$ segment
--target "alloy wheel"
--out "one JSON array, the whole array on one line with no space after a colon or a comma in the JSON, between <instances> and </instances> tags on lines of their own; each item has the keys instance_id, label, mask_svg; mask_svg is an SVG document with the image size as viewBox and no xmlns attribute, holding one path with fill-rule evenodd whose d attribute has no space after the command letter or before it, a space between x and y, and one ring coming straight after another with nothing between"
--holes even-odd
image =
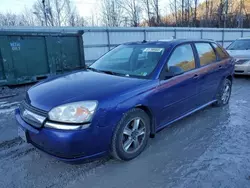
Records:
<instances>
[{"instance_id":1,"label":"alloy wheel","mask_svg":"<svg viewBox=\"0 0 250 188\"><path fill-rule=\"evenodd\" d=\"M137 151L141 146L145 138L146 134L146 129L145 124L142 119L138 117L131 120L124 128L123 133L123 137L122 142L123 150L128 153L132 153Z\"/></svg>"},{"instance_id":2,"label":"alloy wheel","mask_svg":"<svg viewBox=\"0 0 250 188\"><path fill-rule=\"evenodd\" d=\"M229 84L226 84L224 88L223 94L222 95L222 99L221 97L223 104L226 104L228 101L230 97L230 93L231 89Z\"/></svg>"}]
</instances>

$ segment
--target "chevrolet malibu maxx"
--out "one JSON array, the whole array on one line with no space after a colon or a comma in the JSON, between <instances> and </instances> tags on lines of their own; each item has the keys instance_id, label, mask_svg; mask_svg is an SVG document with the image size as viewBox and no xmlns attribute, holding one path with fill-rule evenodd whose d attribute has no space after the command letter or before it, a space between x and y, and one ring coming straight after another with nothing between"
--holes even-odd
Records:
<instances>
[{"instance_id":1,"label":"chevrolet malibu maxx","mask_svg":"<svg viewBox=\"0 0 250 188\"><path fill-rule=\"evenodd\" d=\"M201 40L170 40L168 41L151 41L133 42L120 45L107 53L85 70L75 72L61 76L50 78L37 84L28 90L25 99L15 113L18 124L18 133L20 137L42 151L60 159L69 162L98 157L111 154L114 158L121 160L130 160L138 156L145 148L150 137L154 136L156 132L174 122L210 105L219 106L227 105L230 98L234 67L234 62L225 50L213 41Z\"/></svg>"}]
</instances>

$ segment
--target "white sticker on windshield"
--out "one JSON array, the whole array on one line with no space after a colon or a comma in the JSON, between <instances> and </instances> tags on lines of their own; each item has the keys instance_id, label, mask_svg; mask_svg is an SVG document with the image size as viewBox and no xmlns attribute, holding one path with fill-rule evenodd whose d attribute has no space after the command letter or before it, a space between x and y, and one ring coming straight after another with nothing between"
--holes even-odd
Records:
<instances>
[{"instance_id":1,"label":"white sticker on windshield","mask_svg":"<svg viewBox=\"0 0 250 188\"><path fill-rule=\"evenodd\" d=\"M163 48L146 48L142 51L145 52L158 52L158 53L163 51Z\"/></svg>"}]
</instances>

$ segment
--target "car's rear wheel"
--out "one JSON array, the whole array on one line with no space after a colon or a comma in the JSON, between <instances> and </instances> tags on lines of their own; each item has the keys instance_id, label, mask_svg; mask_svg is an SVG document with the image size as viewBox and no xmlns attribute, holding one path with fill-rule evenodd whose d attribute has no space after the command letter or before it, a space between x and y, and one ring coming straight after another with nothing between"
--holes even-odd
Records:
<instances>
[{"instance_id":1,"label":"car's rear wheel","mask_svg":"<svg viewBox=\"0 0 250 188\"><path fill-rule=\"evenodd\" d=\"M117 126L114 132L112 140L112 152L111 152L113 157L120 160L126 160L124 161L130 160L138 156L145 148L147 144L149 138L150 132L150 120L148 116L143 110L139 109L136 108L129 111L125 114Z\"/></svg>"},{"instance_id":2,"label":"car's rear wheel","mask_svg":"<svg viewBox=\"0 0 250 188\"><path fill-rule=\"evenodd\" d=\"M215 104L214 105L219 107L222 106L227 105L229 101L231 96L232 82L231 80L227 79L225 79L221 85L217 93L217 97L216 95L217 100Z\"/></svg>"}]
</instances>

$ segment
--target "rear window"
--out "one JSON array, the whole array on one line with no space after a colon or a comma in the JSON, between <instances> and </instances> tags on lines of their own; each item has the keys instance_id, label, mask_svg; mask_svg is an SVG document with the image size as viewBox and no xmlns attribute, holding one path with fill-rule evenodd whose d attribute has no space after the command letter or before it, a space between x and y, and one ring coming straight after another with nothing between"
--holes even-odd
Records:
<instances>
[{"instance_id":1,"label":"rear window","mask_svg":"<svg viewBox=\"0 0 250 188\"><path fill-rule=\"evenodd\" d=\"M218 44L213 43L212 44L216 51L220 59L227 59L228 57L228 55L221 49L222 48L217 45Z\"/></svg>"},{"instance_id":2,"label":"rear window","mask_svg":"<svg viewBox=\"0 0 250 188\"><path fill-rule=\"evenodd\" d=\"M200 65L203 66L207 65L208 64L212 63L216 61L216 55L212 47L209 43L197 43L195 44L200 60Z\"/></svg>"}]
</instances>

